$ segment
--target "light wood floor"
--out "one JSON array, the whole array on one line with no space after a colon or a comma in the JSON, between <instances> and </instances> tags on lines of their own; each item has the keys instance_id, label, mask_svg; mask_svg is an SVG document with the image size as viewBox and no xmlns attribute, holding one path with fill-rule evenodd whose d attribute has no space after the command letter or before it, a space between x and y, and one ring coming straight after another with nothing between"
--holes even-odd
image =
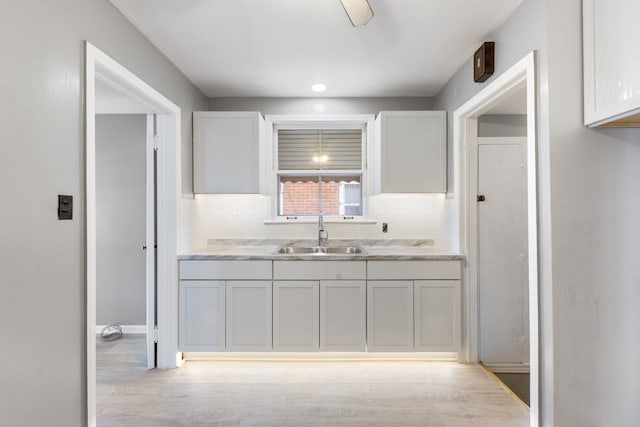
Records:
<instances>
[{"instance_id":1,"label":"light wood floor","mask_svg":"<svg viewBox=\"0 0 640 427\"><path fill-rule=\"evenodd\" d=\"M230 362L188 361L181 368L172 370L145 370L144 338L131 335L112 343L98 342L97 359L97 386L98 426L373 426L529 426L529 410L515 400L479 366L445 362Z\"/></svg>"}]
</instances>

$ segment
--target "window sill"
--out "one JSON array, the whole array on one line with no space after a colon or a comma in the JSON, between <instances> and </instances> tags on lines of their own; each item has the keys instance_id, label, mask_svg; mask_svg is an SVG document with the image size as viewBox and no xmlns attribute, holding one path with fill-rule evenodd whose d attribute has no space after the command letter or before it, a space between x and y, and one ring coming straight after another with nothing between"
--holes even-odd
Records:
<instances>
[{"instance_id":1,"label":"window sill","mask_svg":"<svg viewBox=\"0 0 640 427\"><path fill-rule=\"evenodd\" d=\"M342 219L342 217L324 217L323 223L328 224L377 224L377 220L373 219L360 218L352 219ZM307 218L303 217L302 218L294 219L286 220L288 219L279 219L265 220L263 224L267 225L297 224L317 224L318 222L317 216L316 218L311 217Z\"/></svg>"}]
</instances>

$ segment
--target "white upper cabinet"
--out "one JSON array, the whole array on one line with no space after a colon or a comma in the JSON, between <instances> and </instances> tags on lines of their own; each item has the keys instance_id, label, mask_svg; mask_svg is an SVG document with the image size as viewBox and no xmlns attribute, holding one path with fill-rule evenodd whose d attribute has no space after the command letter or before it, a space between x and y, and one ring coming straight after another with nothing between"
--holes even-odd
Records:
<instances>
[{"instance_id":1,"label":"white upper cabinet","mask_svg":"<svg viewBox=\"0 0 640 427\"><path fill-rule=\"evenodd\" d=\"M640 127L640 42L640 3L636 0L583 0L583 28L584 90L585 124L589 126Z\"/></svg>"},{"instance_id":2,"label":"white upper cabinet","mask_svg":"<svg viewBox=\"0 0 640 427\"><path fill-rule=\"evenodd\" d=\"M376 149L373 157L378 171L374 185L376 192L389 193L445 193L447 189L447 158L446 111L382 111L376 121L379 145Z\"/></svg>"},{"instance_id":3,"label":"white upper cabinet","mask_svg":"<svg viewBox=\"0 0 640 427\"><path fill-rule=\"evenodd\" d=\"M225 194L243 194L260 193L260 179L262 169L260 151L262 149L261 138L264 120L259 112L194 112L193 119L193 149L194 193Z\"/></svg>"}]
</instances>

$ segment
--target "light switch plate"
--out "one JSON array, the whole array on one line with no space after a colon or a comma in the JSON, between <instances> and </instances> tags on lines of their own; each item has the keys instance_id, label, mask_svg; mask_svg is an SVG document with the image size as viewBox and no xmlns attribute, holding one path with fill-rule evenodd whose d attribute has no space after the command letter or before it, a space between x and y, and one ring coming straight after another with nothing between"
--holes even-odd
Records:
<instances>
[{"instance_id":1,"label":"light switch plate","mask_svg":"<svg viewBox=\"0 0 640 427\"><path fill-rule=\"evenodd\" d=\"M58 220L71 220L73 216L73 196L69 195L58 195Z\"/></svg>"}]
</instances>

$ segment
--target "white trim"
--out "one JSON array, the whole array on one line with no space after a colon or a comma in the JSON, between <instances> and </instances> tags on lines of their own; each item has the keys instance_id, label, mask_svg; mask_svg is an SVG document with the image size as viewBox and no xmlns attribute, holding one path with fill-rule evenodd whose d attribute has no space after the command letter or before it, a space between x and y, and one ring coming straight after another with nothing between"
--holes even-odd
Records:
<instances>
[{"instance_id":1,"label":"white trim","mask_svg":"<svg viewBox=\"0 0 640 427\"><path fill-rule=\"evenodd\" d=\"M123 334L147 334L147 325L119 325L122 329ZM96 325L95 330L95 334L100 334L104 328L109 325Z\"/></svg>"},{"instance_id":2,"label":"white trim","mask_svg":"<svg viewBox=\"0 0 640 427\"><path fill-rule=\"evenodd\" d=\"M530 373L530 364L502 363L483 363L483 366L490 370L491 372L496 373Z\"/></svg>"},{"instance_id":3,"label":"white trim","mask_svg":"<svg viewBox=\"0 0 640 427\"><path fill-rule=\"evenodd\" d=\"M369 198L373 193L373 189L371 176L376 172L372 170L371 154L374 150L375 114L315 115L271 115L264 116L264 145L261 151L265 159L270 159L270 165L261 160L264 170L261 176L261 192L271 197L272 205L270 215L263 223L268 224L288 224L308 221L304 220L287 220L278 215L279 195L277 191L278 168L277 159L277 133L273 130L283 126L289 129L321 128L332 129L348 128L363 129L362 160L362 168L356 172L362 174L361 184L362 190L362 209L363 215L343 215L355 218L351 220L338 219L342 216L325 217L325 222L373 223L377 221L367 218L369 211ZM324 171L328 174L348 174L350 171ZM310 222L318 222L318 216L306 217ZM285 171L289 173L296 173L296 171Z\"/></svg>"},{"instance_id":4,"label":"white trim","mask_svg":"<svg viewBox=\"0 0 640 427\"><path fill-rule=\"evenodd\" d=\"M87 41L85 47L85 132L86 154L85 164L86 230L86 274L87 316L86 320L87 358L87 422L89 426L96 426L96 337L95 333L96 319L96 212L95 185L95 80L99 79L134 97L149 106L150 110L166 117L163 123L164 139L162 148L159 152L158 163L160 171L158 186L158 226L159 262L158 281L159 285L158 304L159 330L158 363L159 368L171 368L176 366L177 353L177 292L176 288L177 264L176 234L177 230L177 205L179 197L179 175L181 130L180 123L181 112L180 108L139 78Z\"/></svg>"},{"instance_id":5,"label":"white trim","mask_svg":"<svg viewBox=\"0 0 640 427\"><path fill-rule=\"evenodd\" d=\"M147 367L152 368L155 363L155 358L153 353L155 336L155 318L154 307L155 291L154 287L155 283L155 261L156 251L153 239L155 230L155 219L154 214L155 202L155 195L153 190L154 170L154 150L156 143L156 138L154 138L154 114L147 114L146 162L146 180L147 184L146 199L146 250L145 254L146 262L146 339Z\"/></svg>"},{"instance_id":6,"label":"white trim","mask_svg":"<svg viewBox=\"0 0 640 427\"><path fill-rule=\"evenodd\" d=\"M467 287L464 297L466 319L461 360L468 362L476 362L478 357L478 300L477 267L476 217L472 211L476 203L471 200L472 178L472 163L470 145L477 143L477 118L511 94L526 85L527 103L527 153L528 231L529 287L529 315L531 383L531 425L538 425L539 415L539 340L538 263L537 197L536 128L536 90L535 53L531 52L511 67L453 113L454 170L456 174L455 186L453 193L459 196L460 228L460 245L462 252L468 254L465 280Z\"/></svg>"}]
</instances>

